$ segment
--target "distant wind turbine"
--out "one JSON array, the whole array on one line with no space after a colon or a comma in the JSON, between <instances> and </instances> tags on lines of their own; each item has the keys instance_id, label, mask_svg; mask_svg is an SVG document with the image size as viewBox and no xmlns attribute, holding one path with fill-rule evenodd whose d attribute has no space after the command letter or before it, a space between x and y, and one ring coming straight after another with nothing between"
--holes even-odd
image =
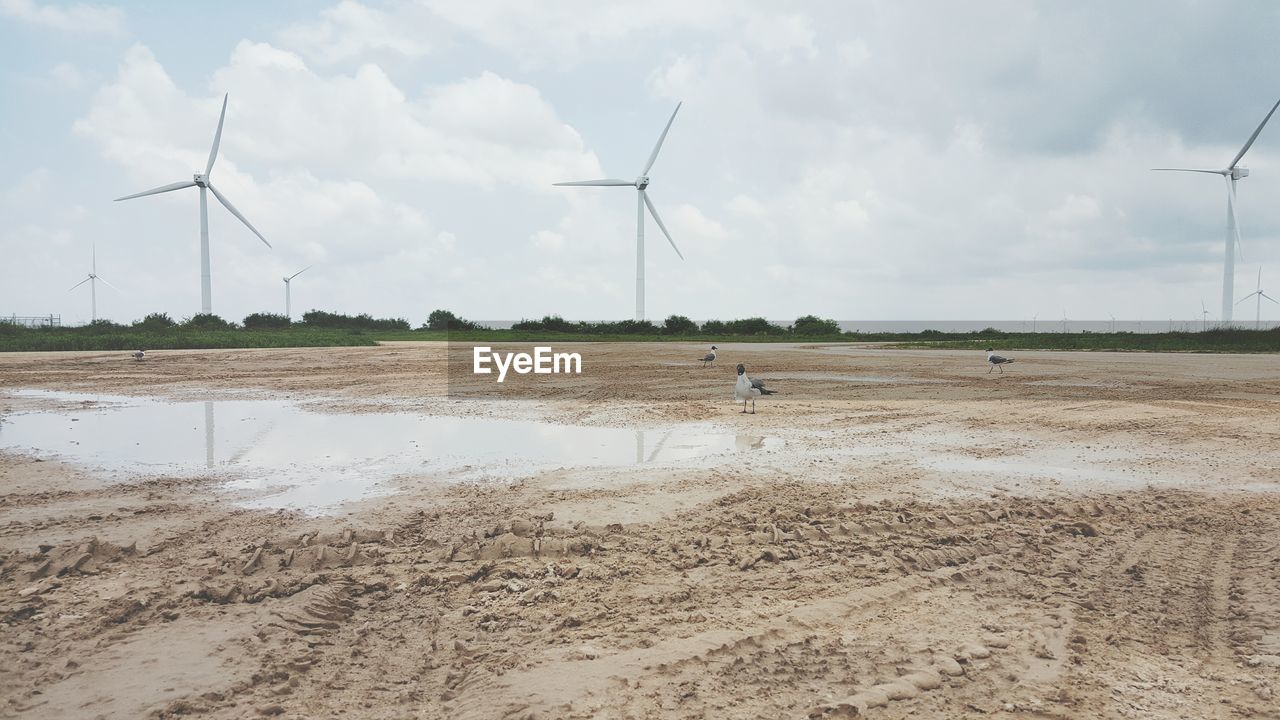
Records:
<instances>
[{"instance_id":1,"label":"distant wind turbine","mask_svg":"<svg viewBox=\"0 0 1280 720\"><path fill-rule=\"evenodd\" d=\"M553 183L558 186L633 186L638 190L637 203L636 288L636 307L635 320L640 321L645 320L645 302L644 231L644 213L646 207L679 257L683 260L683 256L664 224L646 191L650 181L648 173L654 164L667 134L682 103L678 103L651 153L645 166L635 180L606 179Z\"/></svg>"},{"instance_id":2,"label":"distant wind turbine","mask_svg":"<svg viewBox=\"0 0 1280 720\"><path fill-rule=\"evenodd\" d=\"M87 282L90 283L91 291L91 321L96 322L97 318L96 309L96 282L100 281L118 292L122 292L96 273L96 245L91 250L91 270L87 277L75 285L68 289L68 293Z\"/></svg>"},{"instance_id":3,"label":"distant wind turbine","mask_svg":"<svg viewBox=\"0 0 1280 720\"><path fill-rule=\"evenodd\" d=\"M1233 288L1235 253L1241 244L1236 209L1236 184L1239 179L1249 176L1249 169L1238 164L1257 138L1280 104L1279 99L1225 169L1153 168L1157 171L1195 172L1222 175L1226 181L1227 199L1227 221L1222 299L1222 312L1221 321L1225 324L1231 323L1234 292Z\"/></svg>"},{"instance_id":4,"label":"distant wind turbine","mask_svg":"<svg viewBox=\"0 0 1280 720\"><path fill-rule=\"evenodd\" d=\"M1067 333L1067 327L1068 319L1064 309L1063 313L1062 324L1062 331L1064 334Z\"/></svg>"},{"instance_id":5,"label":"distant wind turbine","mask_svg":"<svg viewBox=\"0 0 1280 720\"><path fill-rule=\"evenodd\" d=\"M1115 325L1116 319L1114 315L1110 315L1110 332L1114 334L1115 332Z\"/></svg>"},{"instance_id":6,"label":"distant wind turbine","mask_svg":"<svg viewBox=\"0 0 1280 720\"><path fill-rule=\"evenodd\" d=\"M1269 296L1262 290L1260 281L1261 267L1259 267L1257 286L1255 292L1248 294L1235 304L1237 305L1252 297L1256 297L1255 330L1260 329L1260 307L1261 299L1265 298L1274 303L1280 304L1280 302Z\"/></svg>"},{"instance_id":7,"label":"distant wind turbine","mask_svg":"<svg viewBox=\"0 0 1280 720\"><path fill-rule=\"evenodd\" d=\"M286 312L286 317L291 319L291 300L290 296L291 280L314 266L309 266L289 276L282 278L285 286Z\"/></svg>"},{"instance_id":8,"label":"distant wind turbine","mask_svg":"<svg viewBox=\"0 0 1280 720\"><path fill-rule=\"evenodd\" d=\"M228 96L224 94L224 100L218 124L206 167L203 173L196 172L191 181L182 181L115 199L120 201L193 187L198 187L200 191L201 280L202 313L208 314L212 313L211 298L211 283L207 199L206 190L211 191L219 202L248 228L270 249L270 244L260 232L233 206L227 198L214 187L210 180L210 175L216 159L224 122Z\"/></svg>"},{"instance_id":9,"label":"distant wind turbine","mask_svg":"<svg viewBox=\"0 0 1280 720\"><path fill-rule=\"evenodd\" d=\"M1202 298L1202 332L1207 331L1207 318L1209 314Z\"/></svg>"}]
</instances>

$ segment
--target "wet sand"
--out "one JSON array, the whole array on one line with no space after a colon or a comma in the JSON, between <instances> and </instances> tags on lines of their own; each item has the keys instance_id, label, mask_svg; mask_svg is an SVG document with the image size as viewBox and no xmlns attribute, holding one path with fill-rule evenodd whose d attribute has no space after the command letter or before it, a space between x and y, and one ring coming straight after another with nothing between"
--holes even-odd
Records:
<instances>
[{"instance_id":1,"label":"wet sand","mask_svg":"<svg viewBox=\"0 0 1280 720\"><path fill-rule=\"evenodd\" d=\"M137 364L124 353L0 354L0 414L57 406L12 390L32 388L197 400L256 397L317 401L332 413L392 410L660 431L674 424L702 422L744 439L735 451L683 460L592 469L569 464L515 480L404 475L384 480L390 495L347 504L329 515L246 509L217 476L103 478L92 469L20 452L0 452L0 717L320 717L453 718L1160 717L1277 717L1280 651L1280 363L1276 357L1022 352L1004 376L987 374L982 353L829 346L728 345L714 368L700 368L701 344L605 345L584 349L584 376L554 378L513 403L448 398L443 346L400 342L375 348L161 352ZM737 361L780 392L744 416L730 400Z\"/></svg>"}]
</instances>

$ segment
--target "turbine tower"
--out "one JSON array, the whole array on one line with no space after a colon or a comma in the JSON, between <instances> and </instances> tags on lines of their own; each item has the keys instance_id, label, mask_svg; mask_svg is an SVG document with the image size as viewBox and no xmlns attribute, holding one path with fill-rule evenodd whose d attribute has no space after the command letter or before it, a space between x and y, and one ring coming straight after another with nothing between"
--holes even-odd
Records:
<instances>
[{"instance_id":1,"label":"turbine tower","mask_svg":"<svg viewBox=\"0 0 1280 720\"><path fill-rule=\"evenodd\" d=\"M309 266L289 276L282 278L285 286L286 314L286 317L291 320L291 299L290 295L291 281L297 276L314 266Z\"/></svg>"},{"instance_id":2,"label":"turbine tower","mask_svg":"<svg viewBox=\"0 0 1280 720\"><path fill-rule=\"evenodd\" d=\"M636 288L636 307L635 320L641 321L645 320L645 308L644 225L644 215L646 207L679 257L684 260L683 256L669 233L647 193L650 180L648 173L654 164L667 134L682 103L678 103L652 151L645 166L635 180L606 179L553 183L558 186L634 186L638 191L637 202Z\"/></svg>"},{"instance_id":3,"label":"turbine tower","mask_svg":"<svg viewBox=\"0 0 1280 720\"><path fill-rule=\"evenodd\" d=\"M1249 169L1238 165L1280 104L1279 99L1225 169L1154 168L1155 171L1195 172L1222 175L1226 181L1227 203L1227 216L1221 322L1228 326L1232 321L1235 250L1241 245L1236 208L1236 184L1239 179L1249 176Z\"/></svg>"},{"instance_id":4,"label":"turbine tower","mask_svg":"<svg viewBox=\"0 0 1280 720\"><path fill-rule=\"evenodd\" d=\"M100 281L118 292L122 292L103 278L96 274L96 246L92 248L91 265L91 270L87 277L75 285L68 289L68 293L87 282L90 282L91 292L91 322L96 322L97 318L96 311L96 282Z\"/></svg>"},{"instance_id":5,"label":"turbine tower","mask_svg":"<svg viewBox=\"0 0 1280 720\"><path fill-rule=\"evenodd\" d=\"M233 206L227 198L214 187L210 180L210 175L216 159L224 122L228 96L224 94L224 99L220 116L206 168L203 173L195 173L192 180L178 182L115 199L120 201L193 187L198 187L200 192L201 281L201 313L212 314L210 259L208 227L207 191L212 192L217 200L233 215L247 227L270 249L270 244L260 232Z\"/></svg>"},{"instance_id":6,"label":"turbine tower","mask_svg":"<svg viewBox=\"0 0 1280 720\"><path fill-rule=\"evenodd\" d=\"M1257 284L1257 288L1254 292L1247 295L1237 302L1237 305L1252 297L1256 297L1255 330L1260 330L1260 309L1261 299L1265 298L1274 303L1280 304L1280 302L1269 296L1262 290L1260 281L1261 267L1259 267Z\"/></svg>"}]
</instances>

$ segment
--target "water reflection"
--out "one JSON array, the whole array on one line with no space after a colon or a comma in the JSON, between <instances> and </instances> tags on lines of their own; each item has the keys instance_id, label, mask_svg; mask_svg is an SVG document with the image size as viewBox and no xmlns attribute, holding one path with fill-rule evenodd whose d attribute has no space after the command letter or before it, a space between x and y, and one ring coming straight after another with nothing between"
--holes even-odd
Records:
<instances>
[{"instance_id":1,"label":"water reflection","mask_svg":"<svg viewBox=\"0 0 1280 720\"><path fill-rule=\"evenodd\" d=\"M781 442L770 438L733 435L706 423L676 425L646 430L562 425L530 421L395 413L336 414L310 411L303 406L276 400L176 402L119 397L99 399L102 405L78 409L12 414L0 424L0 447L64 459L131 478L141 475L183 475L212 474L226 478L233 487L278 492L253 503L264 507L328 508L347 500L385 491L380 482L403 474L464 479L524 477L549 468L600 467L677 463L708 455L759 450ZM16 395L77 401L88 396L19 390ZM215 424L215 406L223 425Z\"/></svg>"},{"instance_id":2,"label":"water reflection","mask_svg":"<svg viewBox=\"0 0 1280 720\"><path fill-rule=\"evenodd\" d=\"M211 469L214 465L214 402L205 400L204 404L206 456L206 467Z\"/></svg>"}]
</instances>

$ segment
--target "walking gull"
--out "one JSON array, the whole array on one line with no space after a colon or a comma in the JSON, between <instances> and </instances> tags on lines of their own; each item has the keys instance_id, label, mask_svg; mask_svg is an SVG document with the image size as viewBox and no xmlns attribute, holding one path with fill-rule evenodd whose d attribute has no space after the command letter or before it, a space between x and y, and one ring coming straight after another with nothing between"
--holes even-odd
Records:
<instances>
[{"instance_id":1,"label":"walking gull","mask_svg":"<svg viewBox=\"0 0 1280 720\"><path fill-rule=\"evenodd\" d=\"M706 367L708 363L714 364L714 360L716 359L716 353L717 347L714 345L712 345L709 353L704 356L701 360L703 363L703 367Z\"/></svg>"},{"instance_id":2,"label":"walking gull","mask_svg":"<svg viewBox=\"0 0 1280 720\"><path fill-rule=\"evenodd\" d=\"M763 395L776 394L776 391L765 389L763 381L749 379L745 373L745 368L744 364L737 364L737 378L734 396L736 401L742 402L744 406L742 413L746 413L746 403L750 399L752 408L751 413L755 414L755 399Z\"/></svg>"},{"instance_id":3,"label":"walking gull","mask_svg":"<svg viewBox=\"0 0 1280 720\"><path fill-rule=\"evenodd\" d=\"M991 367L989 368L988 375L994 369L999 368L999 372L1003 375L1002 365L1014 362L1013 358L1008 358L995 354L993 349L989 348L985 351L988 353L987 360Z\"/></svg>"}]
</instances>

